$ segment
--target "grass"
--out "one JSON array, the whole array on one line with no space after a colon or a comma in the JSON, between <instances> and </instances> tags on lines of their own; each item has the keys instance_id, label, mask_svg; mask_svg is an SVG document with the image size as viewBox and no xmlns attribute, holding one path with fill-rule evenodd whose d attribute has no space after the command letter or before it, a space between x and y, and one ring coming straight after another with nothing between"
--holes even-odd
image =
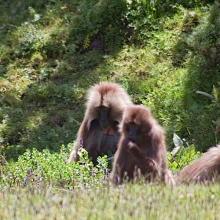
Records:
<instances>
[{"instance_id":1,"label":"grass","mask_svg":"<svg viewBox=\"0 0 220 220\"><path fill-rule=\"evenodd\" d=\"M194 219L216 219L220 215L217 211L219 198L219 184L214 182L208 185L191 185L187 186L183 185L168 187L158 183L146 183L142 178L132 183L125 183L119 186L113 185L109 179L110 175L107 171L107 166L106 155L98 160L98 164L95 168L88 158L87 152L80 150L80 163L65 164L71 149L71 145L67 148L62 145L60 153L52 153L48 150L40 152L35 149L33 151L27 150L24 155L19 156L18 161L8 163L2 160L0 183L2 189L0 195L3 202L0 205L0 219L33 219L104 219L147 219L168 219L181 219L185 218ZM182 142L182 147L173 158L169 153L169 166L173 171L181 168L192 161L201 156L195 150L194 146L185 147Z\"/></svg>"},{"instance_id":2,"label":"grass","mask_svg":"<svg viewBox=\"0 0 220 220\"><path fill-rule=\"evenodd\" d=\"M4 202L0 204L0 208L1 212L0 217L2 219L78 219L152 219L219 219L218 205L220 197L218 184L213 184L208 186L194 185L169 188L159 185L157 186L141 184L128 184L120 187L105 186L98 188L93 188L90 190L76 190L72 191L60 190L55 190L49 187L44 187L37 189L30 188L24 189L12 189L9 191L1 190L0 197Z\"/></svg>"}]
</instances>

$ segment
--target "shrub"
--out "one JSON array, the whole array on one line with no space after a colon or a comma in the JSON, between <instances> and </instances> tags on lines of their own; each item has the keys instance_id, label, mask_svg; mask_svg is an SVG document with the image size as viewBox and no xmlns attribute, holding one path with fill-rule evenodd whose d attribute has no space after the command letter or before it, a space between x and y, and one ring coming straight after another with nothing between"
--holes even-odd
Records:
<instances>
[{"instance_id":1,"label":"shrub","mask_svg":"<svg viewBox=\"0 0 220 220\"><path fill-rule=\"evenodd\" d=\"M88 49L92 41L96 39L101 39L102 43L108 48L115 47L115 44L119 43L121 29L123 25L122 23L121 16L125 10L125 2L121 0L119 1L116 0L112 1L107 0L107 1L101 0L103 1L91 0L93 1L84 0L79 3L77 7L77 14L73 17L69 17L72 27L70 36L71 42L73 38L74 40L80 47L81 51Z\"/></svg>"},{"instance_id":2,"label":"shrub","mask_svg":"<svg viewBox=\"0 0 220 220\"><path fill-rule=\"evenodd\" d=\"M10 185L11 187L20 186L26 187L28 185L32 185L37 186L41 184L49 184L55 187L71 188L78 187L90 187L98 185L103 184L103 180L108 176L107 163L106 156L98 158L98 164L95 168L93 164L88 158L88 153L84 149L80 149L79 153L80 157L80 161L76 163L74 162L67 164L66 162L70 152L71 145L69 144L67 149L65 146L61 146L60 153L56 153L52 154L47 148L41 152L35 149L31 151L27 149L24 154L19 156L18 161L14 163L10 161L10 164L6 163L1 168L1 172L0 183L6 185Z\"/></svg>"},{"instance_id":3,"label":"shrub","mask_svg":"<svg viewBox=\"0 0 220 220\"><path fill-rule=\"evenodd\" d=\"M188 48L190 52L189 57L187 80L185 84L185 94L184 100L186 108L185 111L185 123L187 126L187 132L192 142L190 143L194 143L196 148L203 151L219 142L219 138L218 125L218 121L220 116L219 111L219 104L218 99L214 98L219 86L220 78L219 72L220 68L219 64L220 62L220 25L219 21L220 17L220 7L219 3L215 3L212 7L206 8L203 16L199 16L198 20L199 24L190 32L183 35ZM201 91L207 94L211 94L212 98L206 96L202 96L196 91Z\"/></svg>"},{"instance_id":4,"label":"shrub","mask_svg":"<svg viewBox=\"0 0 220 220\"><path fill-rule=\"evenodd\" d=\"M201 71L206 73L207 74L212 74L216 73L217 74L220 69L220 21L219 23L220 15L220 4L216 2L210 9L209 13L205 16L201 20L199 25L195 28L192 34L187 40L188 45L191 50L193 53L195 59L193 59L200 68Z\"/></svg>"},{"instance_id":5,"label":"shrub","mask_svg":"<svg viewBox=\"0 0 220 220\"><path fill-rule=\"evenodd\" d=\"M198 159L202 154L198 151L196 151L194 144L190 145L184 140L186 139L181 140L181 139L178 135L174 133L173 136L173 140L175 147L171 152L168 152L168 159L169 169L171 169L174 173L187 165L191 164L194 160Z\"/></svg>"}]
</instances>

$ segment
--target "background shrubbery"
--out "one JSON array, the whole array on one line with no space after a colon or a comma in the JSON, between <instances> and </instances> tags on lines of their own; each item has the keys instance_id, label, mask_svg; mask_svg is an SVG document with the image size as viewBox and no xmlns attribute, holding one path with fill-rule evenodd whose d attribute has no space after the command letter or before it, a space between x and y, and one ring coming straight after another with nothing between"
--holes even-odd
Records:
<instances>
[{"instance_id":1,"label":"background shrubbery","mask_svg":"<svg viewBox=\"0 0 220 220\"><path fill-rule=\"evenodd\" d=\"M4 2L1 6L2 11L0 33L1 40L0 53L1 58L0 69L1 78L0 85L0 134L1 154L6 156L7 160L11 158L17 159L27 149L35 148L39 150L48 149L52 152L58 152L61 145L66 145L74 141L84 112L85 93L88 87L99 81L106 80L114 81L122 84L132 97L135 103L149 106L155 116L166 130L168 148L171 150L174 146L172 138L174 133L185 139L189 145L194 144L196 149L204 151L209 147L218 143L219 135L219 4L211 1L89 1L51 1L20 1L16 3Z\"/></svg>"}]
</instances>

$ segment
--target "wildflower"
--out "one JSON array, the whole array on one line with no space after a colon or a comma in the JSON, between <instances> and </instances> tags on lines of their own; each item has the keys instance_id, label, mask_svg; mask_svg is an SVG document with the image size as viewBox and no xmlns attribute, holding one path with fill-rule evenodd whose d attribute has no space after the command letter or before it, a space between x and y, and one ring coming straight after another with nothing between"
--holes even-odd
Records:
<instances>
[{"instance_id":1,"label":"wildflower","mask_svg":"<svg viewBox=\"0 0 220 220\"><path fill-rule=\"evenodd\" d=\"M24 187L27 186L27 178L24 178L22 186Z\"/></svg>"},{"instance_id":2,"label":"wildflower","mask_svg":"<svg viewBox=\"0 0 220 220\"><path fill-rule=\"evenodd\" d=\"M28 168L27 171L28 176L32 177L31 176L33 175L33 171L32 173L31 169Z\"/></svg>"},{"instance_id":3,"label":"wildflower","mask_svg":"<svg viewBox=\"0 0 220 220\"><path fill-rule=\"evenodd\" d=\"M83 140L84 139L80 138L80 146L82 149L83 145Z\"/></svg>"},{"instance_id":4,"label":"wildflower","mask_svg":"<svg viewBox=\"0 0 220 220\"><path fill-rule=\"evenodd\" d=\"M141 6L138 6L137 10L139 11L143 8Z\"/></svg>"},{"instance_id":5,"label":"wildflower","mask_svg":"<svg viewBox=\"0 0 220 220\"><path fill-rule=\"evenodd\" d=\"M104 171L104 175L107 176L109 175L109 173L107 169L105 168L102 170Z\"/></svg>"},{"instance_id":6,"label":"wildflower","mask_svg":"<svg viewBox=\"0 0 220 220\"><path fill-rule=\"evenodd\" d=\"M154 1L152 1L151 0L150 5L154 5Z\"/></svg>"},{"instance_id":7,"label":"wildflower","mask_svg":"<svg viewBox=\"0 0 220 220\"><path fill-rule=\"evenodd\" d=\"M92 176L93 175L97 172L94 170L90 171L92 172Z\"/></svg>"},{"instance_id":8,"label":"wildflower","mask_svg":"<svg viewBox=\"0 0 220 220\"><path fill-rule=\"evenodd\" d=\"M38 183L42 182L43 178L44 177L37 177L37 183L40 184Z\"/></svg>"},{"instance_id":9,"label":"wildflower","mask_svg":"<svg viewBox=\"0 0 220 220\"><path fill-rule=\"evenodd\" d=\"M0 30L4 29L2 28L4 27L0 27Z\"/></svg>"}]
</instances>

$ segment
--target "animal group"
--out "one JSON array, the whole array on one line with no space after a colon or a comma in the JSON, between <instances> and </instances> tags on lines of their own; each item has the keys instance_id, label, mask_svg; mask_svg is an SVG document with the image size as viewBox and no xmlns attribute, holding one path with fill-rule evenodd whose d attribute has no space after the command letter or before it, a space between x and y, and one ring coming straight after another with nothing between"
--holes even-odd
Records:
<instances>
[{"instance_id":1,"label":"animal group","mask_svg":"<svg viewBox=\"0 0 220 220\"><path fill-rule=\"evenodd\" d=\"M109 155L114 155L112 169L111 179L116 184L120 184L125 180L130 181L141 175L148 181L158 181L162 182L166 185L174 185L179 183L202 182L209 182L216 176L220 175L220 145L211 148L200 158L191 164L187 166L174 175L168 168L167 150L166 148L164 131L152 114L149 108L142 106L133 104L129 96L126 92L119 84L107 82L102 82L93 86L88 90L85 115L82 123L79 129L76 140L69 158L68 162L79 161L78 150L82 147L88 151L88 155L96 166L98 156Z\"/></svg>"}]
</instances>

